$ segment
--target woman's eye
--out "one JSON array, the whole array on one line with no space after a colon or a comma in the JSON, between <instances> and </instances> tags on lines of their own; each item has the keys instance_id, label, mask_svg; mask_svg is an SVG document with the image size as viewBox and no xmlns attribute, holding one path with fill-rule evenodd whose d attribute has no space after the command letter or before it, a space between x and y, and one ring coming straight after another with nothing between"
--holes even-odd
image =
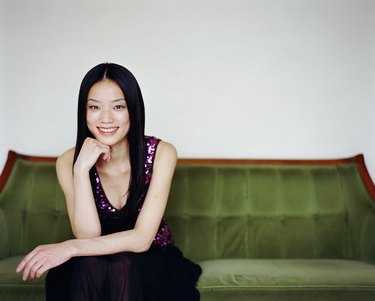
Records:
<instances>
[{"instance_id":1,"label":"woman's eye","mask_svg":"<svg viewBox=\"0 0 375 301\"><path fill-rule=\"evenodd\" d=\"M90 105L89 108L91 110L98 110L99 108L99 106L95 105Z\"/></svg>"},{"instance_id":2,"label":"woman's eye","mask_svg":"<svg viewBox=\"0 0 375 301\"><path fill-rule=\"evenodd\" d=\"M127 107L124 105L117 105L113 108L116 110L123 110Z\"/></svg>"}]
</instances>

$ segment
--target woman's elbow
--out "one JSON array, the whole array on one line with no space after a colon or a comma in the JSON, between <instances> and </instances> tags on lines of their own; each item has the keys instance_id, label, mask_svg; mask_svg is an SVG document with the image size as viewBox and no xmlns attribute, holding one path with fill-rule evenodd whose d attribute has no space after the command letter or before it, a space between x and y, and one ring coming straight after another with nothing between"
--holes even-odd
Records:
<instances>
[{"instance_id":1,"label":"woman's elbow","mask_svg":"<svg viewBox=\"0 0 375 301\"><path fill-rule=\"evenodd\" d=\"M139 243L136 248L135 247L133 251L136 253L140 253L147 252L150 248L153 242L153 239L145 240Z\"/></svg>"},{"instance_id":2,"label":"woman's elbow","mask_svg":"<svg viewBox=\"0 0 375 301\"><path fill-rule=\"evenodd\" d=\"M82 239L95 238L101 236L100 234L92 233L79 233L77 234L73 233L75 238L78 239Z\"/></svg>"},{"instance_id":3,"label":"woman's elbow","mask_svg":"<svg viewBox=\"0 0 375 301\"><path fill-rule=\"evenodd\" d=\"M72 229L73 234L77 239L92 238L98 237L101 236L101 229L80 229L76 227Z\"/></svg>"}]
</instances>

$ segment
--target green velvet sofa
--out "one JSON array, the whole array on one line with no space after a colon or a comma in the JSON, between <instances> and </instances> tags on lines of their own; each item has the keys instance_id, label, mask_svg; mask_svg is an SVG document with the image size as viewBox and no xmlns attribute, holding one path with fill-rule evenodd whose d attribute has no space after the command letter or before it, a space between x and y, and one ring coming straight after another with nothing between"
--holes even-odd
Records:
<instances>
[{"instance_id":1,"label":"green velvet sofa","mask_svg":"<svg viewBox=\"0 0 375 301\"><path fill-rule=\"evenodd\" d=\"M167 217L177 245L182 249L185 255L201 264L203 272L198 284L202 301L239 300L321 300L375 300L375 188L366 169L362 154L352 158L335 160L215 160L180 159L174 177L167 210ZM39 244L63 241L72 236L67 216L64 199L55 175L55 158L30 157L9 152L8 160L0 179L0 300L44 300L44 279L32 280L24 283L14 269L23 255Z\"/></svg>"}]
</instances>

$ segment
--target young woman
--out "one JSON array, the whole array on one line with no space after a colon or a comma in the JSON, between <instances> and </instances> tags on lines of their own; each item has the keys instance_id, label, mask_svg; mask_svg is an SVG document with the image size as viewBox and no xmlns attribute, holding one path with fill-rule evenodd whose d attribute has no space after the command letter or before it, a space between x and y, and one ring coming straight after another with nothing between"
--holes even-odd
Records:
<instances>
[{"instance_id":1,"label":"young woman","mask_svg":"<svg viewBox=\"0 0 375 301\"><path fill-rule=\"evenodd\" d=\"M154 137L144 136L144 107L142 95L136 79L128 69L116 64L100 64L89 71L84 78L80 87L78 107L78 128L76 146L62 154L58 159L56 165L58 179L65 196L70 222L75 238L61 243L38 246L24 258L16 269L23 272L23 279L39 277L45 272L49 270L46 280L46 288L47 300L127 300L131 301L144 300L199 300L199 294L195 286L201 271L199 266L185 258L174 244L164 214L177 157L175 148L170 144Z\"/></svg>"}]
</instances>

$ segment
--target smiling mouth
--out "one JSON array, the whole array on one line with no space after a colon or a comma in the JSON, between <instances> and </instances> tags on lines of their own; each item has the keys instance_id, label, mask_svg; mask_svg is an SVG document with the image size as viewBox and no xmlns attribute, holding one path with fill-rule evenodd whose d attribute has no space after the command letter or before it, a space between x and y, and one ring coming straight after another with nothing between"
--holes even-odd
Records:
<instances>
[{"instance_id":1,"label":"smiling mouth","mask_svg":"<svg viewBox=\"0 0 375 301\"><path fill-rule=\"evenodd\" d=\"M118 128L119 127L114 127L108 128L98 127L99 131L103 133L104 134L111 134L115 132Z\"/></svg>"}]
</instances>

